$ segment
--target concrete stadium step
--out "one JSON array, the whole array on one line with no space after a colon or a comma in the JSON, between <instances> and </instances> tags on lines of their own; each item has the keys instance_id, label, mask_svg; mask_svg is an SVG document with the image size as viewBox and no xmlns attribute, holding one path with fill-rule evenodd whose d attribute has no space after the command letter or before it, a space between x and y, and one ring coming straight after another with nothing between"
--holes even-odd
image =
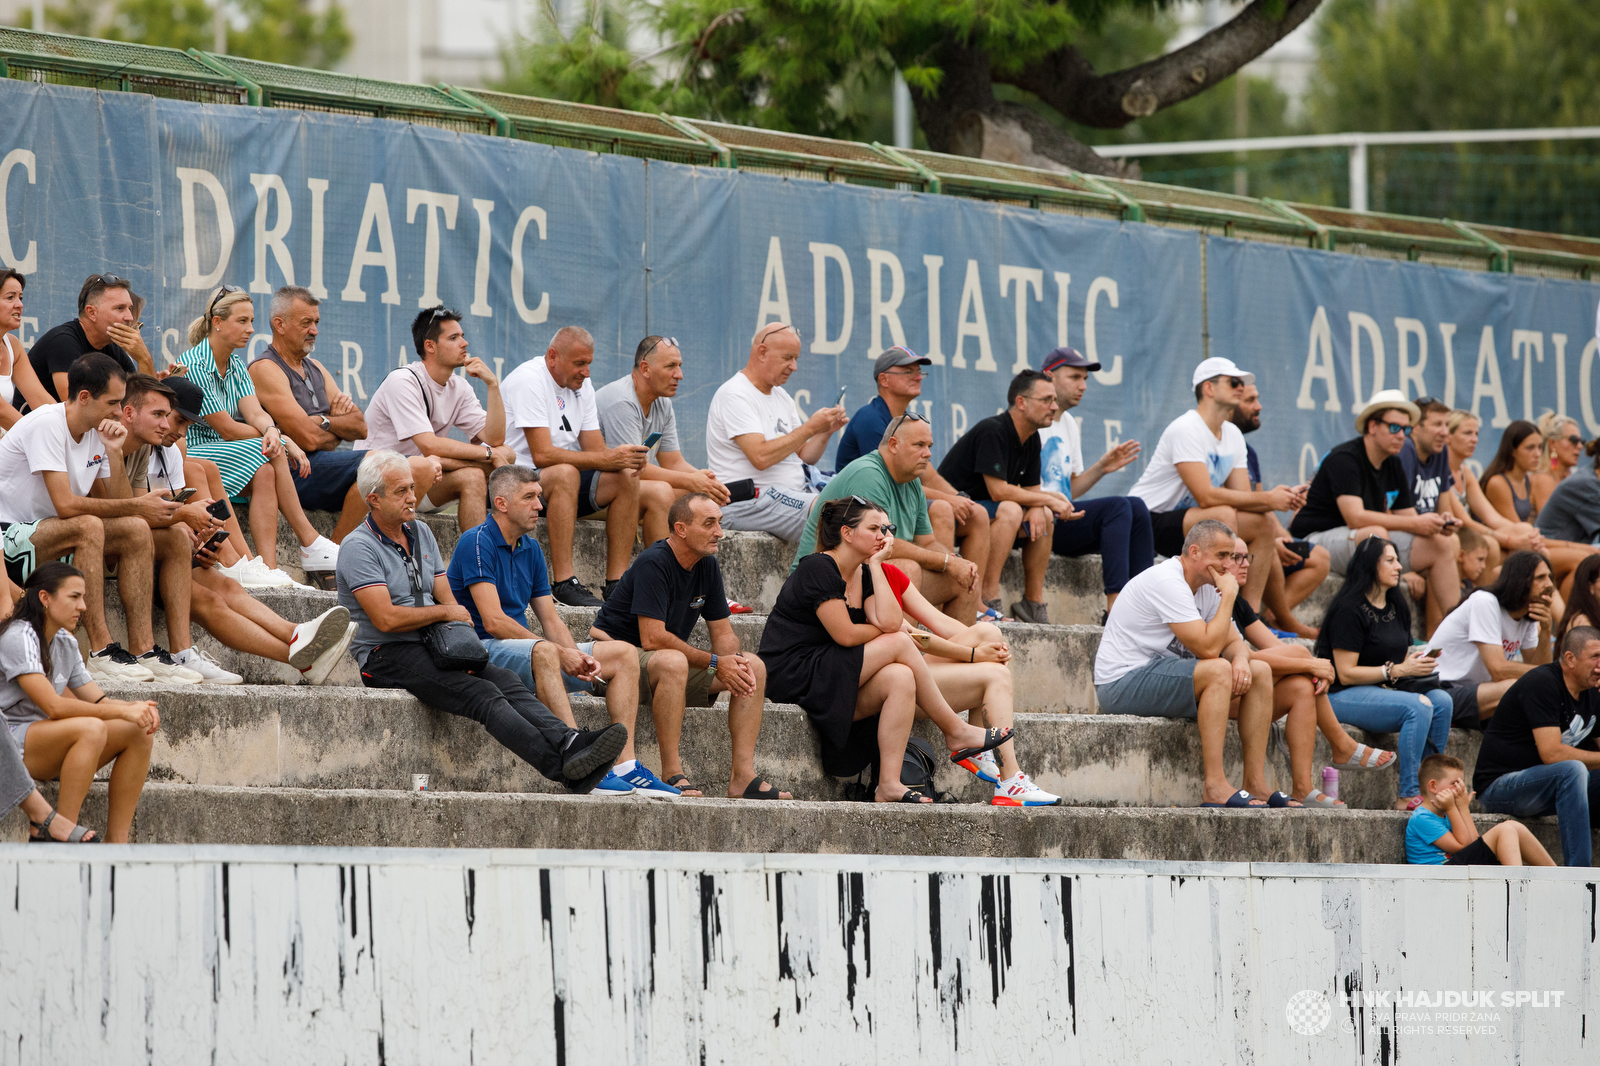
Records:
<instances>
[{"instance_id":1,"label":"concrete stadium step","mask_svg":"<svg viewBox=\"0 0 1600 1066\"><path fill-rule=\"evenodd\" d=\"M948 806L722 800L656 801L546 795L204 787L154 783L145 787L132 838L142 844L244 843L268 845L593 849L1046 858L1347 863L1402 863L1405 815L1393 811L1212 811L1191 809L997 808L972 804ZM96 785L80 818L90 826L104 825L106 791ZM1554 819L1533 819L1529 825L1554 855L1560 853ZM21 840L27 826L18 811L0 820L0 842ZM1498 816L1477 816L1482 831L1501 820Z\"/></svg>"},{"instance_id":2,"label":"concrete stadium step","mask_svg":"<svg viewBox=\"0 0 1600 1066\"><path fill-rule=\"evenodd\" d=\"M200 785L383 789L406 789L412 774L428 774L437 791L553 792L559 789L501 747L472 721L432 710L402 691L268 686L116 686L115 694L157 699L163 719L152 756L151 779ZM1039 785L1074 805L1139 807L1192 806L1200 802L1201 751L1198 733L1191 722L1125 716L1040 714L1016 717L1020 763ZM841 799L844 783L822 773L815 735L803 711L793 705L767 704L755 764L768 779L803 799ZM685 769L708 797L727 793L730 747L725 702L716 708L687 710L681 744ZM1341 796L1352 808L1385 809L1394 806L1397 779L1393 770L1341 774ZM968 802L986 802L993 789L943 759L936 774L937 786ZM641 711L636 736L639 757L653 769L661 768L652 719ZM607 722L603 700L574 696L573 705L580 727L599 728ZM1453 730L1448 750L1470 765L1475 761L1480 734ZM1290 790L1286 759L1274 748L1268 748L1269 786ZM1240 782L1238 734L1231 729L1225 756L1231 779ZM920 722L914 731L942 750L942 739L930 723ZM1331 754L1320 736L1313 768L1318 779ZM1350 727L1352 737L1393 748L1394 736L1369 737Z\"/></svg>"}]
</instances>

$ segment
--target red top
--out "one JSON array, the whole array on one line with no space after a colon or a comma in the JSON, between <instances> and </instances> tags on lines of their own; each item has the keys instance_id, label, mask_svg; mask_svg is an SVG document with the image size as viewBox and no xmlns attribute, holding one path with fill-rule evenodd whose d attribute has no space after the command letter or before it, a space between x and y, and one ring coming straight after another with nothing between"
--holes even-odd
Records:
<instances>
[{"instance_id":1,"label":"red top","mask_svg":"<svg viewBox=\"0 0 1600 1066\"><path fill-rule=\"evenodd\" d=\"M903 593L909 584L909 579L898 567L886 562L882 568L887 579L897 600L903 608Z\"/></svg>"}]
</instances>

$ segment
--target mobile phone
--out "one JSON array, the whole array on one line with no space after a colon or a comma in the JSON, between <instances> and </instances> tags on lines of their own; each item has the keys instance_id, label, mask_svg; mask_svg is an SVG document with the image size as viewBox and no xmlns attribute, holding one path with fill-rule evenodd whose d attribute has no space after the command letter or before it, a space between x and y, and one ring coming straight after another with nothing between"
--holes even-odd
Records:
<instances>
[{"instance_id":1,"label":"mobile phone","mask_svg":"<svg viewBox=\"0 0 1600 1066\"><path fill-rule=\"evenodd\" d=\"M197 550L196 554L201 554L215 551L228 538L228 530L224 529L215 531L201 547Z\"/></svg>"},{"instance_id":2,"label":"mobile phone","mask_svg":"<svg viewBox=\"0 0 1600 1066\"><path fill-rule=\"evenodd\" d=\"M231 514L228 503L225 499L218 499L206 507L206 512L219 521L225 521L229 518Z\"/></svg>"},{"instance_id":3,"label":"mobile phone","mask_svg":"<svg viewBox=\"0 0 1600 1066\"><path fill-rule=\"evenodd\" d=\"M660 431L650 433L644 440L642 445L648 449L653 447L659 442L663 435Z\"/></svg>"},{"instance_id":4,"label":"mobile phone","mask_svg":"<svg viewBox=\"0 0 1600 1066\"><path fill-rule=\"evenodd\" d=\"M846 394L847 388L846 386L841 386L838 393L834 406L838 406L842 405Z\"/></svg>"},{"instance_id":5,"label":"mobile phone","mask_svg":"<svg viewBox=\"0 0 1600 1066\"><path fill-rule=\"evenodd\" d=\"M1432 658L1436 658L1442 654L1442 649L1435 647L1429 647L1422 653L1423 657Z\"/></svg>"},{"instance_id":6,"label":"mobile phone","mask_svg":"<svg viewBox=\"0 0 1600 1066\"><path fill-rule=\"evenodd\" d=\"M192 487L186 487L179 490L174 494L168 496L170 499L181 504L185 502L194 495L197 490Z\"/></svg>"}]
</instances>

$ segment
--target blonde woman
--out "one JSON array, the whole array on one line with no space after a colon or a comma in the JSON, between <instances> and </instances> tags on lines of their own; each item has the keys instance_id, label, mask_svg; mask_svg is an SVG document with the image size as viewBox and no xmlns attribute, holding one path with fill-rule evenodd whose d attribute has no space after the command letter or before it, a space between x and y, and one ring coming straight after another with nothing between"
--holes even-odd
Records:
<instances>
[{"instance_id":1,"label":"blonde woman","mask_svg":"<svg viewBox=\"0 0 1600 1066\"><path fill-rule=\"evenodd\" d=\"M1480 586L1492 584L1506 555L1519 550L1545 551L1543 537L1532 523L1513 521L1502 515L1488 500L1477 477L1466 464L1476 451L1481 423L1470 411L1456 409L1449 415L1447 443L1453 485L1446 497L1450 513L1484 538L1489 550L1487 563L1478 580Z\"/></svg>"},{"instance_id":2,"label":"blonde woman","mask_svg":"<svg viewBox=\"0 0 1600 1066\"><path fill-rule=\"evenodd\" d=\"M1541 511L1557 485L1567 477L1577 465L1584 452L1584 441L1576 419L1546 411L1536 423L1543 442L1540 466L1532 476L1532 492L1537 510Z\"/></svg>"},{"instance_id":3,"label":"blonde woman","mask_svg":"<svg viewBox=\"0 0 1600 1066\"><path fill-rule=\"evenodd\" d=\"M190 380L201 389L204 397L200 421L191 423L187 435L187 455L216 463L229 497L250 496L250 527L259 556L242 564L249 569L277 570L276 548L279 513L287 519L301 546L301 566L307 573L334 570L339 547L315 531L303 512L290 470L292 461L304 476L311 467L303 451L279 429L260 404L246 366L245 350L254 331L254 311L249 295L236 286L223 286L212 295L204 314L190 325L188 337L192 347L179 358Z\"/></svg>"}]
</instances>

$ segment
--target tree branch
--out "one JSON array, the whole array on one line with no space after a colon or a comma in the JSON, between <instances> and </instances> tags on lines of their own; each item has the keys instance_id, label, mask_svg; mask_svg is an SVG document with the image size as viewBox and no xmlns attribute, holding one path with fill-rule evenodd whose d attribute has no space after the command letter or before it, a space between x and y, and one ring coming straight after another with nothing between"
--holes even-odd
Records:
<instances>
[{"instance_id":1,"label":"tree branch","mask_svg":"<svg viewBox=\"0 0 1600 1066\"><path fill-rule=\"evenodd\" d=\"M1322 0L1255 0L1237 16L1183 47L1151 61L1110 74L1097 75L1079 52L1070 46L1033 63L1014 75L995 70L994 78L1030 92L1073 122L1097 128L1117 128L1194 96L1235 73L1299 26L1320 6ZM1274 19L1267 10L1280 7L1283 13Z\"/></svg>"}]
</instances>

